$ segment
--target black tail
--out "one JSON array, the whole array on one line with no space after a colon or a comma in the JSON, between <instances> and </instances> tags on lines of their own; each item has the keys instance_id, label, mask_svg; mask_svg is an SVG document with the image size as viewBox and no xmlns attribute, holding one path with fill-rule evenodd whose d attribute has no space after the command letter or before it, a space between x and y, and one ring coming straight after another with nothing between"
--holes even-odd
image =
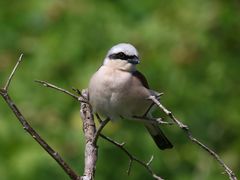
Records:
<instances>
[{"instance_id":1,"label":"black tail","mask_svg":"<svg viewBox=\"0 0 240 180\"><path fill-rule=\"evenodd\" d=\"M158 126L153 124L145 124L145 126L149 132L156 144L161 150L172 148L174 146L171 143L164 134Z\"/></svg>"}]
</instances>

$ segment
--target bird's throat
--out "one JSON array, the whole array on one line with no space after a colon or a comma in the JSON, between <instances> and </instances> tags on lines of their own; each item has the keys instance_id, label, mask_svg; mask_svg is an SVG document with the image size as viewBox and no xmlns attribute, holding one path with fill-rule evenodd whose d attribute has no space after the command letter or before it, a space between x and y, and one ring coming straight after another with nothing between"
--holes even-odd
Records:
<instances>
[{"instance_id":1,"label":"bird's throat","mask_svg":"<svg viewBox=\"0 0 240 180\"><path fill-rule=\"evenodd\" d=\"M116 69L120 69L119 70L131 72L136 71L136 65L134 64L129 63L128 61L122 60L109 60L111 61L107 61L109 62L103 65Z\"/></svg>"}]
</instances>

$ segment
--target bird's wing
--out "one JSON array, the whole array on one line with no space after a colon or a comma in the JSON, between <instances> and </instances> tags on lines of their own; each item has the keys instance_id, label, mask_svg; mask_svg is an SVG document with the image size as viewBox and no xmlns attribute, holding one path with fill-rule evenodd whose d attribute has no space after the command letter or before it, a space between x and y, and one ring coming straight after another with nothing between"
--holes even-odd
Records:
<instances>
[{"instance_id":1,"label":"bird's wing","mask_svg":"<svg viewBox=\"0 0 240 180\"><path fill-rule=\"evenodd\" d=\"M138 71L134 71L133 73L132 71L132 75L139 80L144 87L148 89L149 89L149 85L146 78L145 77L142 73Z\"/></svg>"},{"instance_id":2,"label":"bird's wing","mask_svg":"<svg viewBox=\"0 0 240 180\"><path fill-rule=\"evenodd\" d=\"M140 72L139 71L135 71L133 72L132 73L133 77L137 79L137 81L139 81L145 88L149 89L150 94L154 96L158 96L159 94L159 93L155 91L150 89L148 82L144 75Z\"/></svg>"},{"instance_id":3,"label":"bird's wing","mask_svg":"<svg viewBox=\"0 0 240 180\"><path fill-rule=\"evenodd\" d=\"M163 150L165 149L172 148L173 146L166 136L164 134L160 128L159 129L158 125L147 123L146 122L145 126L149 132L155 142L159 148ZM157 96L155 95L160 94L154 91L149 89L149 88L148 82L147 81L143 74L138 71L136 71L132 73L134 77L135 78L146 88L148 89L152 95ZM151 109L154 104L153 102L149 107L146 112L143 116L147 116L148 113L149 115L149 110Z\"/></svg>"}]
</instances>

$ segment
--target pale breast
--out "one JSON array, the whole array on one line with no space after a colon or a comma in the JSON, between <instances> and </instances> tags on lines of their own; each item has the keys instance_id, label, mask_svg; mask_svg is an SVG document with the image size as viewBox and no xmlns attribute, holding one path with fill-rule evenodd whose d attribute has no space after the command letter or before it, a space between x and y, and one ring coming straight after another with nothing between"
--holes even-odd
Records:
<instances>
[{"instance_id":1,"label":"pale breast","mask_svg":"<svg viewBox=\"0 0 240 180\"><path fill-rule=\"evenodd\" d=\"M89 88L89 94L90 102L92 106L94 111L114 119L121 117L129 118L135 115L143 115L151 103L146 99L149 95L149 90L144 87L139 83L134 82L131 73L123 71L102 66L93 76L90 81Z\"/></svg>"}]
</instances>

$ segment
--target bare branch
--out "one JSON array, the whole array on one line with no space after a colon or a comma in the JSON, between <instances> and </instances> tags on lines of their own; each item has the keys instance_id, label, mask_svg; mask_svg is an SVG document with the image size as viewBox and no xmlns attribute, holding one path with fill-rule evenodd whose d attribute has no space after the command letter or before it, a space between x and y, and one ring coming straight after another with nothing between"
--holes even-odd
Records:
<instances>
[{"instance_id":1,"label":"bare branch","mask_svg":"<svg viewBox=\"0 0 240 180\"><path fill-rule=\"evenodd\" d=\"M21 54L18 60L11 73L7 80L7 81L3 89L3 90L8 91L8 88L15 73L17 68L18 68L19 65L22 60L23 54Z\"/></svg>"},{"instance_id":2,"label":"bare branch","mask_svg":"<svg viewBox=\"0 0 240 180\"><path fill-rule=\"evenodd\" d=\"M129 164L127 172L129 176L129 174L130 174L133 161L135 161L141 165L151 174L153 178L159 180L163 180L162 178L155 174L150 166L151 163L153 159L153 155L150 159L149 162L146 163L140 160L129 152L125 147L124 148L125 143L119 143L104 135L100 133L100 136L104 139L108 141L122 150L129 158Z\"/></svg>"},{"instance_id":3,"label":"bare branch","mask_svg":"<svg viewBox=\"0 0 240 180\"><path fill-rule=\"evenodd\" d=\"M75 180L79 180L81 177L76 174L70 167L61 157L55 150L48 145L46 141L44 141L41 137L30 125L22 114L18 108L14 103L8 93L8 89L10 85L12 78L22 58L22 53L21 55L9 77L8 78L7 82L4 87L5 88L0 89L0 94L8 105L19 121L22 125L24 130L29 133L34 140L37 141L40 146L46 151L47 151L50 156L55 159L55 160L69 176L71 179Z\"/></svg>"},{"instance_id":4,"label":"bare branch","mask_svg":"<svg viewBox=\"0 0 240 180\"><path fill-rule=\"evenodd\" d=\"M40 80L36 80L34 81L41 84L45 87L48 87L59 91L71 96L72 97L77 100L78 100L79 97L76 95L62 88L58 87L57 86L52 84L45 81Z\"/></svg>"},{"instance_id":5,"label":"bare branch","mask_svg":"<svg viewBox=\"0 0 240 180\"><path fill-rule=\"evenodd\" d=\"M92 113L91 106L87 103L81 103L81 107L80 111L83 122L83 130L84 132L86 145L85 146L85 164L83 180L93 180L95 175L96 168L96 164L98 156L97 155L98 149L95 143L94 144L94 139L96 131L96 127L94 122L94 118ZM79 100L80 101L88 99L88 92L87 90L83 90L81 94L82 94L83 97L80 97Z\"/></svg>"},{"instance_id":6,"label":"bare branch","mask_svg":"<svg viewBox=\"0 0 240 180\"><path fill-rule=\"evenodd\" d=\"M162 180L162 178L156 175L153 171L150 165L153 160L153 155L147 163L138 159L138 158L133 155L124 147L124 143L119 143L115 141L108 137L101 134L102 129L106 126L110 119L108 117L106 120L102 121L100 117L96 113L96 115L100 123L100 127L96 130L94 119L92 112L91 106L88 101L88 94L87 90L80 91L74 88L73 89L79 96L76 95L62 88L60 88L52 84L45 81L37 80L35 81L46 87L48 87L64 93L70 96L76 100L81 103L81 116L83 120L83 129L85 137L86 144L85 149L85 161L84 176L81 177L77 175L65 161L61 157L54 149L52 149L30 125L26 120L18 108L14 103L8 93L8 90L11 83L13 77L22 59L23 54L21 54L17 62L8 78L4 87L0 89L0 94L3 98L24 128L32 137L36 141L37 141L44 150L48 152L50 156L54 158L56 161L68 175L71 179L76 180L93 180L95 175L98 149L97 144L98 137L100 136L104 139L110 142L122 150L129 158L129 164L127 172L129 176L134 161L138 163L144 167L155 179ZM230 180L237 180L237 179L234 173L223 161L215 152L195 138L192 135L188 127L180 121L173 115L171 111L167 110L158 100L163 93L160 93L156 96L151 96L148 98L154 102L148 109L143 117L135 116L134 119L145 123L150 123L165 124L170 125L174 123L162 121L162 118L151 118L146 116L150 110L155 103L165 114L171 118L173 122L181 128L187 135L190 140L199 146L206 151L217 160L217 161L224 169L224 170L228 175Z\"/></svg>"},{"instance_id":7,"label":"bare branch","mask_svg":"<svg viewBox=\"0 0 240 180\"><path fill-rule=\"evenodd\" d=\"M175 123L171 122L167 122L162 120L162 118L154 118L143 116L133 116L134 120L135 120L145 123L159 124L168 125L172 125Z\"/></svg>"},{"instance_id":8,"label":"bare branch","mask_svg":"<svg viewBox=\"0 0 240 180\"><path fill-rule=\"evenodd\" d=\"M217 154L212 150L208 147L192 136L192 135L187 125L184 124L175 117L172 113L172 112L165 108L156 97L152 96L150 96L149 99L151 99L164 113L172 119L174 123L180 127L187 135L190 140L199 146L206 151L217 160L217 161L224 169L224 170L228 175L230 180L237 180L237 178L234 173L223 161L219 156L218 154Z\"/></svg>"},{"instance_id":9,"label":"bare branch","mask_svg":"<svg viewBox=\"0 0 240 180\"><path fill-rule=\"evenodd\" d=\"M5 87L0 89L0 94L4 99L13 112L16 116L22 125L25 130L39 143L42 148L48 152L50 156L54 158L57 162L69 176L72 180L93 180L94 178L96 168L97 156L98 149L96 144L99 136L103 136L101 133L102 130L109 121L111 119L107 119L103 121L99 119L100 125L96 132L95 125L90 105L88 101L88 95L86 90L82 92L77 89L73 88L73 89L79 96L76 95L64 89L47 82L46 81L36 80L36 82L42 84L43 86L51 88L64 93L70 96L76 100L81 103L81 114L83 121L83 129L85 137L86 142L85 151L85 162L84 175L81 177L76 174L66 162L62 159L60 155L45 142L41 137L30 125L26 120L22 114L12 100L8 94L8 89L10 85L12 79L22 59L22 53L16 64L7 80ZM152 175L155 179L162 179L153 172L150 166L152 159L152 157L148 163L145 163L132 155L123 147L124 143L120 144L116 142L115 146L121 146L121 149L128 155L130 159L129 163L128 174L130 173L133 160L139 163L147 169ZM111 142L110 138L107 140ZM161 121L159 118L159 122ZM100 118L99 116L96 117Z\"/></svg>"},{"instance_id":10,"label":"bare branch","mask_svg":"<svg viewBox=\"0 0 240 180\"><path fill-rule=\"evenodd\" d=\"M74 91L79 94L79 97L62 88L60 88L52 84L45 81L41 81L37 80L36 82L37 82L44 85L45 87L49 87L53 89L64 93L71 96L72 97L76 100L77 100L81 103L81 107L80 109L81 115L83 122L83 128L85 139L86 144L85 145L85 159L84 174L82 177L83 180L93 180L95 175L96 168L97 156L98 149L96 145L95 136L95 135L99 136L96 133L96 129L93 116L92 113L91 107L88 101L88 91L84 89L81 93L78 89L73 88Z\"/></svg>"},{"instance_id":11,"label":"bare branch","mask_svg":"<svg viewBox=\"0 0 240 180\"><path fill-rule=\"evenodd\" d=\"M72 90L76 92L79 96L84 98L84 96L83 96L81 91L79 89L72 87Z\"/></svg>"},{"instance_id":12,"label":"bare branch","mask_svg":"<svg viewBox=\"0 0 240 180\"><path fill-rule=\"evenodd\" d=\"M85 145L85 159L84 174L81 178L84 180L93 180L95 175L96 168L97 156L98 149L96 145L95 138L96 129L93 116L92 113L91 107L88 101L88 92L87 90L83 90L82 92L75 88L72 89L75 91L78 95L79 93L79 97L62 88L57 87L57 86L52 84L45 81L42 81L38 80L35 82L37 82L44 85L45 87L49 87L53 89L64 93L71 96L73 98L81 103L81 107L80 109L81 115L83 122L83 128L85 139L86 144Z\"/></svg>"}]
</instances>

